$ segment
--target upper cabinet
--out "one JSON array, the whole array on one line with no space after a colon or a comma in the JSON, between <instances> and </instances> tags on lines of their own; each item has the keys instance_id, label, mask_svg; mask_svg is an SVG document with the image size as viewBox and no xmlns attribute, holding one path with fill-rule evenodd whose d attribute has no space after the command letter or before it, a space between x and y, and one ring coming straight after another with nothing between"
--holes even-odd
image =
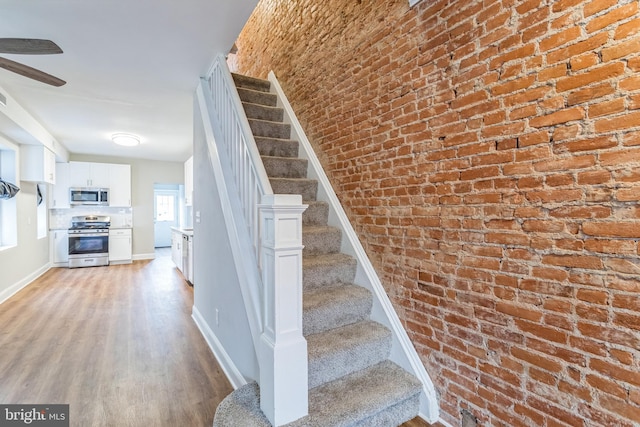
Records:
<instances>
[{"instance_id":1,"label":"upper cabinet","mask_svg":"<svg viewBox=\"0 0 640 427\"><path fill-rule=\"evenodd\" d=\"M54 186L53 197L50 204L50 208L69 208L69 188L78 187L84 187L105 188L109 189L109 206L114 207L130 207L132 203L131 196L131 166L127 164L115 164L84 162L70 162L56 164L56 169L58 177L58 183Z\"/></svg>"},{"instance_id":2,"label":"upper cabinet","mask_svg":"<svg viewBox=\"0 0 640 427\"><path fill-rule=\"evenodd\" d=\"M21 180L33 182L55 184L56 182L56 171L55 154L45 146L39 145L22 145L20 149L21 153Z\"/></svg>"},{"instance_id":3,"label":"upper cabinet","mask_svg":"<svg viewBox=\"0 0 640 427\"><path fill-rule=\"evenodd\" d=\"M184 170L185 178L184 176L185 188L185 206L192 206L193 202L193 185L194 181L193 176L193 155L185 162L184 166Z\"/></svg>"},{"instance_id":4,"label":"upper cabinet","mask_svg":"<svg viewBox=\"0 0 640 427\"><path fill-rule=\"evenodd\" d=\"M109 180L109 164L102 163L82 162L70 162L70 178L69 187L76 187L109 188L110 181Z\"/></svg>"},{"instance_id":5,"label":"upper cabinet","mask_svg":"<svg viewBox=\"0 0 640 427\"><path fill-rule=\"evenodd\" d=\"M54 166L56 167L56 183L52 191L53 196L49 198L50 202L49 207L57 209L68 208L70 207L69 193L70 181L70 168L69 163L58 163Z\"/></svg>"},{"instance_id":6,"label":"upper cabinet","mask_svg":"<svg viewBox=\"0 0 640 427\"><path fill-rule=\"evenodd\" d=\"M109 164L109 183L108 187L110 191L109 195L110 199L109 205L116 207L129 207L132 205L131 196L131 166L124 164Z\"/></svg>"}]
</instances>

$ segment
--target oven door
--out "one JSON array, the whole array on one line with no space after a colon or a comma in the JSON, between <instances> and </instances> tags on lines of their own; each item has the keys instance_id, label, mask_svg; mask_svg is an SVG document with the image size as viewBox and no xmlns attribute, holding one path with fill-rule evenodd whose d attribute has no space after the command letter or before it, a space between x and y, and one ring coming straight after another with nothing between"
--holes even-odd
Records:
<instances>
[{"instance_id":1,"label":"oven door","mask_svg":"<svg viewBox=\"0 0 640 427\"><path fill-rule=\"evenodd\" d=\"M73 233L69 232L69 267L98 266L108 265L108 242L109 240L108 233Z\"/></svg>"},{"instance_id":2,"label":"oven door","mask_svg":"<svg viewBox=\"0 0 640 427\"><path fill-rule=\"evenodd\" d=\"M73 234L69 234L69 256L78 255L83 255L108 254L108 233L75 233Z\"/></svg>"}]
</instances>

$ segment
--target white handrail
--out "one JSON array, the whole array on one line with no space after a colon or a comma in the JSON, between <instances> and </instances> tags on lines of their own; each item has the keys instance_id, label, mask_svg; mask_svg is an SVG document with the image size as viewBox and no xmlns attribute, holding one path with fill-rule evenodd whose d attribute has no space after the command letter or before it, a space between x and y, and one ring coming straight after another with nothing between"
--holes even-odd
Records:
<instances>
[{"instance_id":1,"label":"white handrail","mask_svg":"<svg viewBox=\"0 0 640 427\"><path fill-rule=\"evenodd\" d=\"M258 206L264 196L273 194L272 189L257 148L255 141L226 61L223 55L218 55L206 77L210 94L213 100L214 113L219 117L222 136L221 143L230 161L237 189L239 193L246 224L251 234L253 244L257 259L261 259L260 226Z\"/></svg>"}]
</instances>

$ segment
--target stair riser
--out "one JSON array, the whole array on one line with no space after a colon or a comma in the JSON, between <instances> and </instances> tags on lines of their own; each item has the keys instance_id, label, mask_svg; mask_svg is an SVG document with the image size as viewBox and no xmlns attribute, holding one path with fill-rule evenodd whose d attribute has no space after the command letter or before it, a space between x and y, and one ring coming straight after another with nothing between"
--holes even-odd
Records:
<instances>
[{"instance_id":1,"label":"stair riser","mask_svg":"<svg viewBox=\"0 0 640 427\"><path fill-rule=\"evenodd\" d=\"M303 225L326 225L328 220L328 215L329 211L328 204L319 202L315 203L309 203L308 207L303 214L302 218L303 222Z\"/></svg>"},{"instance_id":2,"label":"stair riser","mask_svg":"<svg viewBox=\"0 0 640 427\"><path fill-rule=\"evenodd\" d=\"M277 96L273 94L258 91L242 88L237 88L238 94L242 102L245 102L255 104L259 104L267 106L276 107L277 103Z\"/></svg>"},{"instance_id":3,"label":"stair riser","mask_svg":"<svg viewBox=\"0 0 640 427\"><path fill-rule=\"evenodd\" d=\"M339 229L335 228L330 228L322 232L306 233L303 231L302 241L304 246L303 255L324 254L336 253L340 251L341 243L341 233Z\"/></svg>"},{"instance_id":4,"label":"stair riser","mask_svg":"<svg viewBox=\"0 0 640 427\"><path fill-rule=\"evenodd\" d=\"M232 75L235 85L239 88L246 88L258 91L269 92L270 88L270 83L268 80L264 80L238 74L232 73Z\"/></svg>"},{"instance_id":5,"label":"stair riser","mask_svg":"<svg viewBox=\"0 0 640 427\"><path fill-rule=\"evenodd\" d=\"M364 419L352 426L357 427L366 427L389 426L393 426L407 422L411 420L417 416L417 409L420 405L420 393L415 393L414 395L392 406L384 408L385 409L368 418Z\"/></svg>"},{"instance_id":6,"label":"stair riser","mask_svg":"<svg viewBox=\"0 0 640 427\"><path fill-rule=\"evenodd\" d=\"M305 178L307 173L307 161L303 159L291 158L267 157L262 158L266 172L269 177L284 178Z\"/></svg>"},{"instance_id":7,"label":"stair riser","mask_svg":"<svg viewBox=\"0 0 640 427\"><path fill-rule=\"evenodd\" d=\"M372 298L370 294L365 297L351 298L339 301L329 306L322 306L305 310L303 317L303 334L305 336L326 331L330 329L336 328L355 323L363 320L368 319L372 306Z\"/></svg>"},{"instance_id":8,"label":"stair riser","mask_svg":"<svg viewBox=\"0 0 640 427\"><path fill-rule=\"evenodd\" d=\"M309 387L310 389L324 384L349 374L376 364L388 358L391 350L392 341L390 331L388 334L360 344L357 348L350 348L320 357L309 360Z\"/></svg>"},{"instance_id":9,"label":"stair riser","mask_svg":"<svg viewBox=\"0 0 640 427\"><path fill-rule=\"evenodd\" d=\"M259 137L263 137L285 139L289 139L291 132L290 125L281 123L265 121L259 120L249 119L249 123L254 136Z\"/></svg>"},{"instance_id":10,"label":"stair riser","mask_svg":"<svg viewBox=\"0 0 640 427\"><path fill-rule=\"evenodd\" d=\"M316 289L325 286L330 286L339 283L352 283L355 277L357 266L355 262L330 265L322 265L309 267L305 267L303 271L303 286L305 290Z\"/></svg>"},{"instance_id":11,"label":"stair riser","mask_svg":"<svg viewBox=\"0 0 640 427\"><path fill-rule=\"evenodd\" d=\"M246 115L248 118L253 119L265 120L275 122L282 122L283 118L284 110L280 108L269 107L257 104L243 103L243 107Z\"/></svg>"},{"instance_id":12,"label":"stair riser","mask_svg":"<svg viewBox=\"0 0 640 427\"><path fill-rule=\"evenodd\" d=\"M267 138L259 137L255 137L256 144L261 155L265 156L284 157L297 157L299 146L297 141Z\"/></svg>"},{"instance_id":13,"label":"stair riser","mask_svg":"<svg viewBox=\"0 0 640 427\"><path fill-rule=\"evenodd\" d=\"M315 200L317 192L317 181L309 180L290 180L274 178L275 179L270 179L270 181L274 194L301 194L303 200Z\"/></svg>"}]
</instances>

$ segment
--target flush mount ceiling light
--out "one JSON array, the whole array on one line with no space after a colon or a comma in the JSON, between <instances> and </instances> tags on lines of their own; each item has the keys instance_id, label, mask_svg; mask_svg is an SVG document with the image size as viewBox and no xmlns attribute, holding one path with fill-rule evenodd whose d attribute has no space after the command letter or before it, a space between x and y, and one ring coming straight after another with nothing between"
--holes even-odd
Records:
<instances>
[{"instance_id":1,"label":"flush mount ceiling light","mask_svg":"<svg viewBox=\"0 0 640 427\"><path fill-rule=\"evenodd\" d=\"M135 146L139 144L140 140L138 136L130 134L124 133L116 133L112 135L112 141L118 145L127 146Z\"/></svg>"}]
</instances>

